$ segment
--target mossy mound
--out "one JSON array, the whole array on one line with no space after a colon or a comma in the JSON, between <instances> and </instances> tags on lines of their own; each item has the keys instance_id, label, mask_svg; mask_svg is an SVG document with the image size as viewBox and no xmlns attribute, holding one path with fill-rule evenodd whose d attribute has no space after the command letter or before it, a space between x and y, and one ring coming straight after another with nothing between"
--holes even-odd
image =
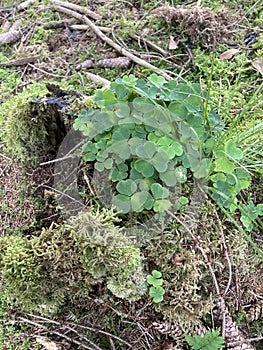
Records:
<instances>
[{"instance_id":1,"label":"mossy mound","mask_svg":"<svg viewBox=\"0 0 263 350\"><path fill-rule=\"evenodd\" d=\"M49 98L48 91L44 82L42 83L34 83L22 92L11 98L0 105L0 138L6 146L6 152L11 156L23 162L35 165L41 159L48 159L54 156L58 147L69 129L70 125L66 111L63 107L67 102L54 97Z\"/></svg>"},{"instance_id":2,"label":"mossy mound","mask_svg":"<svg viewBox=\"0 0 263 350\"><path fill-rule=\"evenodd\" d=\"M45 313L57 312L65 297L73 298L77 295L86 295L91 290L93 285L106 283L109 290L116 296L131 301L139 299L146 292L145 276L142 266L142 257L139 249L129 242L118 228L113 225L114 218L111 212L104 211L103 213L82 212L68 223L58 227L54 225L48 229L44 229L31 237L11 236L2 237L0 241L1 259L0 263L2 278L8 291L10 302L20 305L26 310L39 310Z\"/></svg>"}]
</instances>

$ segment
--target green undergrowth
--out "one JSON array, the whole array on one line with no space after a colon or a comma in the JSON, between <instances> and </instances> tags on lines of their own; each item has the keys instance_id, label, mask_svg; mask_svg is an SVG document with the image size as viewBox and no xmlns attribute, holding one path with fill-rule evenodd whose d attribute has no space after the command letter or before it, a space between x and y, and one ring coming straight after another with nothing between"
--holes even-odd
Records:
<instances>
[{"instance_id":1,"label":"green undergrowth","mask_svg":"<svg viewBox=\"0 0 263 350\"><path fill-rule=\"evenodd\" d=\"M146 298L158 314L180 326L185 333L190 334L194 325L202 326L214 305L215 291L206 263L182 225L165 215L169 209L199 238L206 252L212 252L212 266L224 288L230 272L225 267L220 229L224 230L233 272L238 281L251 280L242 289L253 290L261 283L256 275L263 249L255 244L254 238L261 234L263 210L261 197L262 165L261 159L263 140L261 76L250 64L253 59L262 57L262 34L253 46L253 54L248 56L244 47L232 60L220 60L218 56L230 47L220 44L216 53L209 53L199 48L191 47L195 67L176 80L169 82L143 68L131 67L134 76L124 76L125 69L95 69L97 73L113 82L108 90L99 90L90 98L74 108L74 112L79 115L75 123L75 127L83 131L88 140L83 148L83 158L89 168L95 168L98 174L108 174L108 185L113 191L112 203L118 211L117 215L106 209L96 211L91 208L66 222L47 228L32 230L28 237L22 229L0 238L0 275L6 286L1 298L1 317L5 317L8 306L47 315L56 315L88 295L98 291L103 300L131 302ZM5 152L26 162L34 162L43 151L36 146L45 141L46 128L30 114L30 101L47 93L44 83L34 84L9 100L10 90L14 91L22 83L22 73L10 68L0 67L1 91L5 102L0 105L0 138L6 147ZM167 38L170 27L148 15L137 25L132 24L132 16L123 17L115 11L111 18L121 19L115 30L115 35L123 34L122 38L129 47L139 49L129 35L145 24L151 24L156 31L163 29L162 35ZM143 237L139 245L124 235L125 229L131 227L139 217L141 222L149 218L157 219L158 225L149 229L149 236ZM72 76L59 82L61 88L74 89L91 95L97 87L85 78L72 68ZM262 16L262 11L248 1L243 1L243 11L257 24ZM50 32L45 32L41 26L37 27L29 44L38 45L52 36ZM91 45L77 57L80 62L90 56L100 59L107 50L98 51L95 46ZM0 343L7 345L14 329L7 326L0 329ZM200 186L210 200L194 203L193 188ZM107 16L113 3L99 6L99 11L104 17L102 23L106 25L112 20ZM105 320L105 325L118 334L112 313ZM260 335L261 320L253 324L251 334ZM249 292L244 293L242 303L250 304ZM215 207L222 222L217 227L214 213ZM145 7L149 10L159 3L145 2ZM168 40L163 44L156 34L156 42L167 49ZM3 63L12 56L1 54L0 59ZM218 10L221 3L206 4ZM28 13L34 20L36 15L32 7ZM234 311L236 303L229 298L228 302ZM235 9L234 2L226 2L227 6ZM42 22L49 21L49 11ZM161 62L162 68L171 67ZM254 247L258 255L251 249L250 242ZM105 338L105 348L110 346ZM175 53L183 53L182 47ZM120 9L125 5L119 1ZM75 57L70 63L74 67ZM60 51L53 56L60 57ZM79 114L79 108L86 108ZM137 6L143 3L137 0Z\"/></svg>"},{"instance_id":2,"label":"green undergrowth","mask_svg":"<svg viewBox=\"0 0 263 350\"><path fill-rule=\"evenodd\" d=\"M91 212L82 212L63 225L43 229L30 236L14 235L1 237L0 242L1 259L0 260L1 276L5 284L5 301L14 308L44 315L56 315L62 311L69 312L68 307L100 289L98 297L133 302L147 297L148 292L153 301L153 307L167 319L178 324L185 333L190 334L193 326L202 326L201 320L208 314L213 306L214 290L206 263L200 253L194 251L191 239L179 226L169 220L164 227L152 227L152 238L147 240L147 244L135 245L118 226L119 218L111 211L104 210L102 214L100 210ZM242 280L250 275L250 286L256 286L256 268L259 263L245 238L230 226L227 241L232 268L238 278ZM223 280L229 276L224 266L219 230L215 224L210 211L204 208L198 221L202 229L194 231L208 251L213 251L213 269Z\"/></svg>"},{"instance_id":3,"label":"green undergrowth","mask_svg":"<svg viewBox=\"0 0 263 350\"><path fill-rule=\"evenodd\" d=\"M205 182L209 194L216 203L234 217L236 210L241 211L241 219L247 229L252 230L252 222L257 223L256 219L262 215L262 204L257 205L257 216L248 218L249 209L238 194L250 187L252 174L260 169L259 157L262 144L262 122L258 123L258 119L247 123L246 118L251 108L256 106L260 96L260 87L253 97L251 105L242 110L238 117L232 120L222 118L210 108L209 99L197 84L179 84L175 81L167 81L153 73L147 81L131 76L116 80L107 91L98 91L94 99L99 109L91 108L87 111L83 110L73 125L85 135L88 141L82 148L84 161L94 162L95 171L106 172L115 190L111 203L122 213L148 211L163 212L173 207L171 196L176 187L189 183L190 176L201 184ZM241 133L234 138L236 128L241 125Z\"/></svg>"}]
</instances>

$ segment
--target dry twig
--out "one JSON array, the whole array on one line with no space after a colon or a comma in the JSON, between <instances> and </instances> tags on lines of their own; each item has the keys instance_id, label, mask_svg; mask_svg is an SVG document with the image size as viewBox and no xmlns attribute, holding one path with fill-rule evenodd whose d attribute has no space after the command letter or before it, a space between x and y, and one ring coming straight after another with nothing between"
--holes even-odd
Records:
<instances>
[{"instance_id":1,"label":"dry twig","mask_svg":"<svg viewBox=\"0 0 263 350\"><path fill-rule=\"evenodd\" d=\"M2 62L1 61L0 66L6 67L13 66L20 66L25 65L29 63L33 63L37 61L40 57L41 56L30 56L26 57L20 58L6 62Z\"/></svg>"},{"instance_id":2,"label":"dry twig","mask_svg":"<svg viewBox=\"0 0 263 350\"><path fill-rule=\"evenodd\" d=\"M73 24L69 26L71 28L69 29L76 30L88 30L90 27L88 25L82 24ZM111 29L107 27L98 26L99 30L101 30L101 31L106 33L111 31Z\"/></svg>"},{"instance_id":3,"label":"dry twig","mask_svg":"<svg viewBox=\"0 0 263 350\"><path fill-rule=\"evenodd\" d=\"M24 10L30 6L30 5L34 4L37 0L27 0L17 5L17 10L19 11Z\"/></svg>"},{"instance_id":4,"label":"dry twig","mask_svg":"<svg viewBox=\"0 0 263 350\"><path fill-rule=\"evenodd\" d=\"M85 72L86 77L90 79L92 81L96 83L100 83L102 86L107 87L110 85L110 81L101 77L98 75L93 74L88 72Z\"/></svg>"},{"instance_id":5,"label":"dry twig","mask_svg":"<svg viewBox=\"0 0 263 350\"><path fill-rule=\"evenodd\" d=\"M55 5L64 7L65 8L75 11L79 13L84 14L89 17L94 19L97 20L101 19L100 15L90 10L85 7L74 4L69 2L65 2L58 0L54 0L52 1L56 4Z\"/></svg>"},{"instance_id":6,"label":"dry twig","mask_svg":"<svg viewBox=\"0 0 263 350\"><path fill-rule=\"evenodd\" d=\"M228 282L224 292L224 295L226 295L230 287L232 279L232 267L228 252L228 250L225 239L224 233L222 227L222 223L220 219L216 210L214 210L218 224L219 229L222 241L224 252L225 257L227 261L228 266L229 274Z\"/></svg>"}]
</instances>

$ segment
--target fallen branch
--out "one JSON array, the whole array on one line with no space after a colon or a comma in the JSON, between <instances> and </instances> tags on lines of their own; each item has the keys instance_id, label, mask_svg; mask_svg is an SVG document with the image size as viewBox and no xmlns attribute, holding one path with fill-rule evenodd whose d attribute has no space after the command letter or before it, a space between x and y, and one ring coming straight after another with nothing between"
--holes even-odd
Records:
<instances>
[{"instance_id":1,"label":"fallen branch","mask_svg":"<svg viewBox=\"0 0 263 350\"><path fill-rule=\"evenodd\" d=\"M13 66L20 66L25 65L29 63L33 63L37 61L40 57L41 56L27 56L29 57L25 57L13 60L6 62L2 62L1 61L0 66L6 67Z\"/></svg>"},{"instance_id":2,"label":"fallen branch","mask_svg":"<svg viewBox=\"0 0 263 350\"><path fill-rule=\"evenodd\" d=\"M19 11L24 10L30 6L30 5L34 4L37 0L27 0L17 5L17 10Z\"/></svg>"},{"instance_id":3,"label":"fallen branch","mask_svg":"<svg viewBox=\"0 0 263 350\"><path fill-rule=\"evenodd\" d=\"M80 13L92 18L96 20L97 20L101 19L100 15L99 15L92 11L82 6L74 4L68 2L64 2L59 0L54 0L55 5L63 7Z\"/></svg>"},{"instance_id":4,"label":"fallen branch","mask_svg":"<svg viewBox=\"0 0 263 350\"><path fill-rule=\"evenodd\" d=\"M14 23L11 27L8 32L0 34L0 45L2 45L16 42L17 41L21 38L22 34L20 29L21 25L21 20L18 20L14 22Z\"/></svg>"},{"instance_id":5,"label":"fallen branch","mask_svg":"<svg viewBox=\"0 0 263 350\"><path fill-rule=\"evenodd\" d=\"M138 41L139 42L141 41L151 48L165 56L169 56L170 54L165 50L160 47L154 43L139 36L134 34L130 34L130 37L133 39Z\"/></svg>"},{"instance_id":6,"label":"fallen branch","mask_svg":"<svg viewBox=\"0 0 263 350\"><path fill-rule=\"evenodd\" d=\"M146 61L134 55L129 51L118 44L116 43L108 37L90 20L84 15L81 15L81 14L64 7L60 6L55 6L55 9L72 17L74 17L80 20L85 22L99 38L112 47L122 55L123 55L131 59L133 62L146 68L154 71L158 73L164 77L166 79L171 81L172 77L163 71L154 66ZM57 2L57 0L53 1Z\"/></svg>"},{"instance_id":7,"label":"fallen branch","mask_svg":"<svg viewBox=\"0 0 263 350\"><path fill-rule=\"evenodd\" d=\"M110 85L110 81L99 76L88 72L85 72L85 74L87 77L88 78L92 81L96 83L99 83L105 87L108 87Z\"/></svg>"},{"instance_id":8,"label":"fallen branch","mask_svg":"<svg viewBox=\"0 0 263 350\"><path fill-rule=\"evenodd\" d=\"M71 28L69 29L76 30L88 30L90 27L88 25L82 24L73 24L69 26ZM98 26L99 30L101 30L101 31L106 33L111 31L111 28L106 27Z\"/></svg>"}]
</instances>

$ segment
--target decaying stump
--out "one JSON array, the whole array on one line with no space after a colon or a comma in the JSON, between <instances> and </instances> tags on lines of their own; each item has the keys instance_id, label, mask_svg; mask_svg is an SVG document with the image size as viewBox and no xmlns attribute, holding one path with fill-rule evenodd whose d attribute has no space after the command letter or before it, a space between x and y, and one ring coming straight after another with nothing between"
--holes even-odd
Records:
<instances>
[{"instance_id":1,"label":"decaying stump","mask_svg":"<svg viewBox=\"0 0 263 350\"><path fill-rule=\"evenodd\" d=\"M46 132L46 136L45 143L41 148L48 151L44 157L44 158L48 159L52 159L59 147L64 138L67 134L71 128L74 120L74 116L69 111L72 95L79 97L81 96L77 92L67 91L62 90L56 85L51 84L47 84L47 87L50 92L46 97L39 98L32 101L31 104L32 114L40 123L44 123L44 127Z\"/></svg>"}]
</instances>

